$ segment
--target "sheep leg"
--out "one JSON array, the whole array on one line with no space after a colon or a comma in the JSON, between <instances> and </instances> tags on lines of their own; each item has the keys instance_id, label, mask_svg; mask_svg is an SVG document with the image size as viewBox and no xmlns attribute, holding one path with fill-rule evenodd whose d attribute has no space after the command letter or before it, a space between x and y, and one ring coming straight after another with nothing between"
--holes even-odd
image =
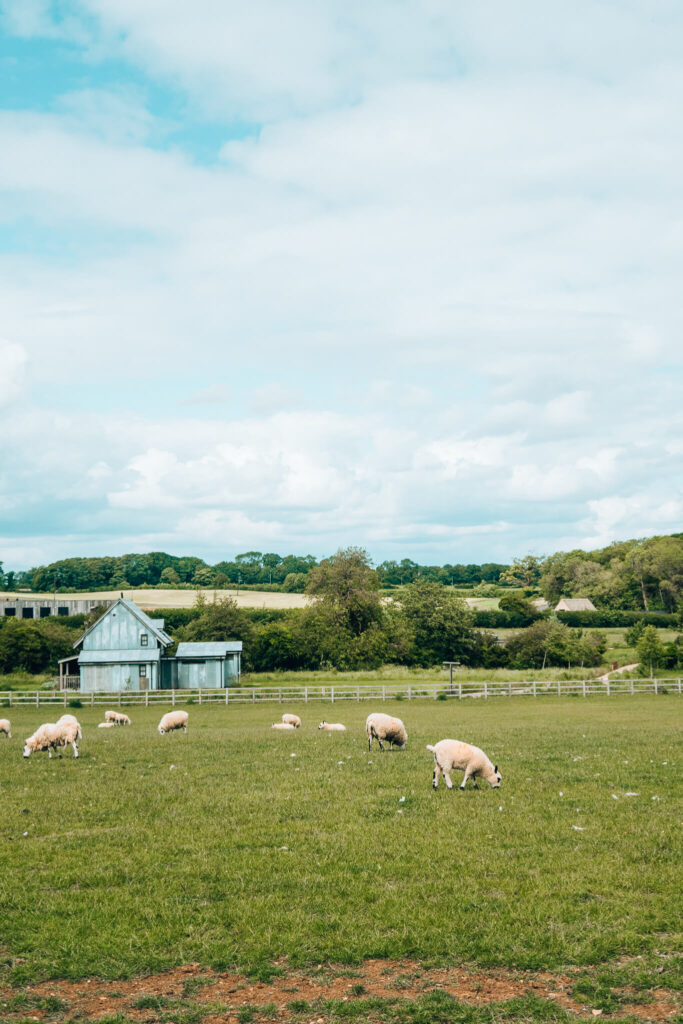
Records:
<instances>
[{"instance_id":1,"label":"sheep leg","mask_svg":"<svg viewBox=\"0 0 683 1024\"><path fill-rule=\"evenodd\" d=\"M72 745L74 758L78 758L79 756L78 747L76 742L75 741L70 745Z\"/></svg>"},{"instance_id":2,"label":"sheep leg","mask_svg":"<svg viewBox=\"0 0 683 1024\"><path fill-rule=\"evenodd\" d=\"M384 752L384 746L383 746L381 738L378 736L377 737L381 753L382 752Z\"/></svg>"},{"instance_id":3,"label":"sheep leg","mask_svg":"<svg viewBox=\"0 0 683 1024\"><path fill-rule=\"evenodd\" d=\"M442 769L448 790L453 789L453 785L450 773L450 769L446 769L446 768L442 766Z\"/></svg>"},{"instance_id":4,"label":"sheep leg","mask_svg":"<svg viewBox=\"0 0 683 1024\"><path fill-rule=\"evenodd\" d=\"M435 764L433 775L432 785L435 790L437 789L441 770L437 762Z\"/></svg>"},{"instance_id":5,"label":"sheep leg","mask_svg":"<svg viewBox=\"0 0 683 1024\"><path fill-rule=\"evenodd\" d=\"M466 783L468 779L470 776L470 771L468 767L465 771L462 783L460 787L461 791L464 791L466 787Z\"/></svg>"}]
</instances>

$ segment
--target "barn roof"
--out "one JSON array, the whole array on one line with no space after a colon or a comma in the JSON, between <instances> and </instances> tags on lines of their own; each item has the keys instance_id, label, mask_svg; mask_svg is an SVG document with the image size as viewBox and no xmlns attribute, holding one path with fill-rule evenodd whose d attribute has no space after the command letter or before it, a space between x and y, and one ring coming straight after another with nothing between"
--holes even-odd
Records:
<instances>
[{"instance_id":1,"label":"barn roof","mask_svg":"<svg viewBox=\"0 0 683 1024\"><path fill-rule=\"evenodd\" d=\"M556 606L555 610L578 611L595 611L596 609L591 600L587 598L562 598Z\"/></svg>"},{"instance_id":2,"label":"barn roof","mask_svg":"<svg viewBox=\"0 0 683 1024\"><path fill-rule=\"evenodd\" d=\"M104 618L115 610L117 606L122 605L138 619L140 623L154 635L164 647L171 645L173 640L163 629L164 620L152 620L133 602L124 598L120 598L110 606L98 620L90 626L74 644L74 648L78 647L85 638Z\"/></svg>"},{"instance_id":3,"label":"barn roof","mask_svg":"<svg viewBox=\"0 0 683 1024\"><path fill-rule=\"evenodd\" d=\"M180 643L177 648L176 657L180 659L187 658L217 658L224 657L229 653L242 652L242 641L230 641L228 642L188 642Z\"/></svg>"}]
</instances>

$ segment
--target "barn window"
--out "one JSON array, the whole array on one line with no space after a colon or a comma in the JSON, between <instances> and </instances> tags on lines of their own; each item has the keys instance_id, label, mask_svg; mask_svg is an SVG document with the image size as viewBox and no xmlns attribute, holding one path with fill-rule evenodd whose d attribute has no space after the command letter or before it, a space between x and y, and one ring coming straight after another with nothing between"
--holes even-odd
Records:
<instances>
[{"instance_id":1,"label":"barn window","mask_svg":"<svg viewBox=\"0 0 683 1024\"><path fill-rule=\"evenodd\" d=\"M58 615L61 616L68 616L69 614L69 610L68 606L62 606L58 607Z\"/></svg>"},{"instance_id":2,"label":"barn window","mask_svg":"<svg viewBox=\"0 0 683 1024\"><path fill-rule=\"evenodd\" d=\"M144 647L148 646L148 636L145 632L141 632L140 637L140 646Z\"/></svg>"},{"instance_id":3,"label":"barn window","mask_svg":"<svg viewBox=\"0 0 683 1024\"><path fill-rule=\"evenodd\" d=\"M139 674L140 678L146 678L147 676L147 665L140 665L139 668Z\"/></svg>"},{"instance_id":4,"label":"barn window","mask_svg":"<svg viewBox=\"0 0 683 1024\"><path fill-rule=\"evenodd\" d=\"M40 618L50 617L51 611L50 607L46 607L44 606L40 608Z\"/></svg>"},{"instance_id":5,"label":"barn window","mask_svg":"<svg viewBox=\"0 0 683 1024\"><path fill-rule=\"evenodd\" d=\"M22 608L22 618L27 619L32 619L34 616L34 611L32 607L28 608Z\"/></svg>"},{"instance_id":6,"label":"barn window","mask_svg":"<svg viewBox=\"0 0 683 1024\"><path fill-rule=\"evenodd\" d=\"M6 607L4 610L4 615L7 616L15 616L16 614L16 608L14 607Z\"/></svg>"}]
</instances>

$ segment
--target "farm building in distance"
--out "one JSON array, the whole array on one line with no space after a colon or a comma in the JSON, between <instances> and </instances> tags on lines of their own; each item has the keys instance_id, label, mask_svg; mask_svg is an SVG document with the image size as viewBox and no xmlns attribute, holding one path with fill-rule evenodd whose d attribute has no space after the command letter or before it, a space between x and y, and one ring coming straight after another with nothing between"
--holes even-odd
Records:
<instances>
[{"instance_id":1,"label":"farm building in distance","mask_svg":"<svg viewBox=\"0 0 683 1024\"><path fill-rule=\"evenodd\" d=\"M74 644L74 648L81 648L80 653L60 662L60 686L87 691L134 691L197 688L224 688L240 681L242 641L234 641L215 643L182 643L175 657L165 653L174 641L164 630L164 619L151 619L131 601L121 598L110 606L107 610Z\"/></svg>"},{"instance_id":2,"label":"farm building in distance","mask_svg":"<svg viewBox=\"0 0 683 1024\"><path fill-rule=\"evenodd\" d=\"M562 598L555 607L555 611L597 611L591 600L587 598Z\"/></svg>"},{"instance_id":3,"label":"farm building in distance","mask_svg":"<svg viewBox=\"0 0 683 1024\"><path fill-rule=\"evenodd\" d=\"M3 593L0 597L0 617L14 617L24 619L40 619L52 616L67 616L79 614L87 614L95 607L99 605L108 606L114 602L110 599L77 599L70 597L47 595L41 598L23 598Z\"/></svg>"}]
</instances>

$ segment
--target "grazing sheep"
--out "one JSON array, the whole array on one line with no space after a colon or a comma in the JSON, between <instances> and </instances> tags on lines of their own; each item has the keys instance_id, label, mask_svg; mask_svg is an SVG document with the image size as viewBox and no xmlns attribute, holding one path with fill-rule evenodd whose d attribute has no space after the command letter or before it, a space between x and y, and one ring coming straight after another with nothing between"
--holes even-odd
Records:
<instances>
[{"instance_id":1,"label":"grazing sheep","mask_svg":"<svg viewBox=\"0 0 683 1024\"><path fill-rule=\"evenodd\" d=\"M80 726L67 722L60 725L56 723L45 723L30 737L25 742L23 753L24 758L28 758L34 752L48 750L49 758L52 758L52 750L59 750L71 743L75 758L79 757L77 741L79 737Z\"/></svg>"},{"instance_id":2,"label":"grazing sheep","mask_svg":"<svg viewBox=\"0 0 683 1024\"><path fill-rule=\"evenodd\" d=\"M272 724L271 729L285 731L294 731L295 727L293 724L281 722L277 722Z\"/></svg>"},{"instance_id":3,"label":"grazing sheep","mask_svg":"<svg viewBox=\"0 0 683 1024\"><path fill-rule=\"evenodd\" d=\"M102 729L115 728L116 723L109 721L98 723L98 728Z\"/></svg>"},{"instance_id":4,"label":"grazing sheep","mask_svg":"<svg viewBox=\"0 0 683 1024\"><path fill-rule=\"evenodd\" d=\"M107 710L105 713L105 722L110 722L115 725L131 725L131 719L126 714L111 710Z\"/></svg>"},{"instance_id":5,"label":"grazing sheep","mask_svg":"<svg viewBox=\"0 0 683 1024\"><path fill-rule=\"evenodd\" d=\"M444 739L433 746L427 744L427 749L433 753L435 762L433 777L433 788L437 789L440 772L443 772L447 787L452 790L453 786L449 773L454 769L464 770L464 777L460 789L464 791L468 777L472 777L474 788L478 788L476 781L476 777L482 777L494 788L499 788L502 778L497 766L494 766L485 753L479 748L463 742L448 739Z\"/></svg>"},{"instance_id":6,"label":"grazing sheep","mask_svg":"<svg viewBox=\"0 0 683 1024\"><path fill-rule=\"evenodd\" d=\"M346 731L346 727L340 723L330 723L323 721L319 724L318 729L329 732L339 732Z\"/></svg>"},{"instance_id":7,"label":"grazing sheep","mask_svg":"<svg viewBox=\"0 0 683 1024\"><path fill-rule=\"evenodd\" d=\"M8 739L11 738L11 722L7 719L0 719L0 733L4 733Z\"/></svg>"},{"instance_id":8,"label":"grazing sheep","mask_svg":"<svg viewBox=\"0 0 683 1024\"><path fill-rule=\"evenodd\" d=\"M402 721L398 718L382 713L371 713L366 719L366 734L370 751L373 739L377 739L381 751L384 751L383 741L388 742L391 750L395 744L401 749L405 748L408 738L408 734Z\"/></svg>"},{"instance_id":9,"label":"grazing sheep","mask_svg":"<svg viewBox=\"0 0 683 1024\"><path fill-rule=\"evenodd\" d=\"M301 720L299 716L292 714L286 713L282 715L282 723L292 725L293 727L298 728L301 726Z\"/></svg>"},{"instance_id":10,"label":"grazing sheep","mask_svg":"<svg viewBox=\"0 0 683 1024\"><path fill-rule=\"evenodd\" d=\"M163 735L168 732L182 728L185 733L187 730L189 716L187 712L178 710L164 714L159 724L158 729L159 734Z\"/></svg>"},{"instance_id":11,"label":"grazing sheep","mask_svg":"<svg viewBox=\"0 0 683 1024\"><path fill-rule=\"evenodd\" d=\"M82 728L76 717L70 714L64 714L58 719L56 724L59 726L66 725L74 726L77 731L77 739L82 739Z\"/></svg>"}]
</instances>

